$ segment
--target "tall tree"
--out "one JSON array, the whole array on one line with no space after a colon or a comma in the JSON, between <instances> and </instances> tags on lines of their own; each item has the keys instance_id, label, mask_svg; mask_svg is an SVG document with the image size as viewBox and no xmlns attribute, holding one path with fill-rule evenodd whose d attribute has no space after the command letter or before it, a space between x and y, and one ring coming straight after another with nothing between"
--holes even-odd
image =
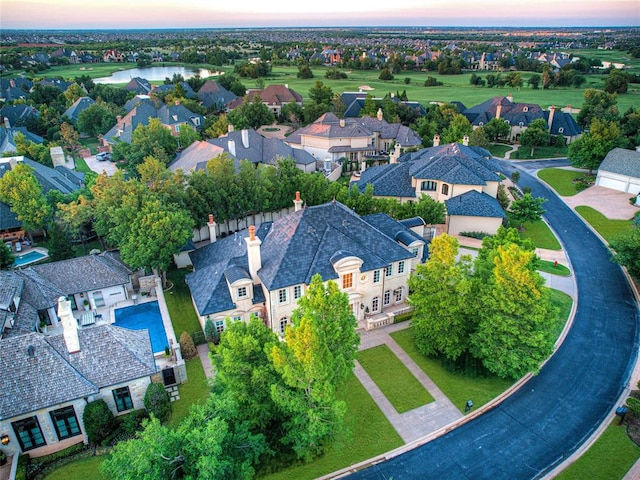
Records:
<instances>
[{"instance_id":1,"label":"tall tree","mask_svg":"<svg viewBox=\"0 0 640 480\"><path fill-rule=\"evenodd\" d=\"M4 174L0 179L0 201L9 205L11 211L16 214L17 218L22 224L26 230L31 231L40 229L45 227L51 218L52 210L43 193L42 188L36 179L31 168L22 162L19 162L9 171Z\"/></svg>"},{"instance_id":2,"label":"tall tree","mask_svg":"<svg viewBox=\"0 0 640 480\"><path fill-rule=\"evenodd\" d=\"M500 118L492 118L487 124L482 127L485 131L488 137L493 141L497 141L501 138L505 138L509 136L510 130L510 126L504 119Z\"/></svg>"},{"instance_id":3,"label":"tall tree","mask_svg":"<svg viewBox=\"0 0 640 480\"><path fill-rule=\"evenodd\" d=\"M15 257L13 253L11 248L4 243L0 243L0 269L9 269L13 264Z\"/></svg>"},{"instance_id":4,"label":"tall tree","mask_svg":"<svg viewBox=\"0 0 640 480\"><path fill-rule=\"evenodd\" d=\"M524 223L534 222L540 219L545 212L544 208L541 206L547 199L540 197L534 197L529 193L525 193L522 198L512 201L509 212L509 218L521 228Z\"/></svg>"},{"instance_id":5,"label":"tall tree","mask_svg":"<svg viewBox=\"0 0 640 480\"><path fill-rule=\"evenodd\" d=\"M356 321L349 307L349 299L332 280L325 287L319 275L315 274L305 294L299 301L299 306L292 314L292 324L286 328L285 341L273 346L270 354L276 370L282 377L283 383L272 385L271 390L273 401L290 417L285 423L284 443L291 446L298 457L308 459L320 453L342 431L346 404L336 399L336 389L344 383L353 368L360 337L355 333Z\"/></svg>"},{"instance_id":6,"label":"tall tree","mask_svg":"<svg viewBox=\"0 0 640 480\"><path fill-rule=\"evenodd\" d=\"M522 146L531 148L530 155L533 157L536 147L547 145L549 142L550 137L545 120L543 119L537 119L529 124L525 131L520 134L520 142Z\"/></svg>"},{"instance_id":7,"label":"tall tree","mask_svg":"<svg viewBox=\"0 0 640 480\"><path fill-rule=\"evenodd\" d=\"M558 312L551 304L548 291L544 286L544 279L534 270L529 268L536 253L524 250L515 244L499 246L494 260L495 266L491 276L484 284L479 300L482 307L476 310L479 320L477 331L471 336L471 352L481 360L486 368L502 378L518 378L529 372L537 372L543 361L552 353L554 341L553 328Z\"/></svg>"},{"instance_id":8,"label":"tall tree","mask_svg":"<svg viewBox=\"0 0 640 480\"><path fill-rule=\"evenodd\" d=\"M594 118L610 121L618 119L619 114L617 106L617 93L609 93L594 89L587 89L584 94L584 99L583 104L577 116L577 121L580 126L586 128L590 126Z\"/></svg>"},{"instance_id":9,"label":"tall tree","mask_svg":"<svg viewBox=\"0 0 640 480\"><path fill-rule=\"evenodd\" d=\"M470 336L475 327L471 313L474 303L471 299L471 261L468 255L458 260L458 242L455 237L444 234L434 238L429 246L430 256L426 263L417 265L416 271L410 276L409 285L410 292L409 299L411 305L415 307L412 321L417 347L425 356L442 355L454 361L468 350Z\"/></svg>"},{"instance_id":10,"label":"tall tree","mask_svg":"<svg viewBox=\"0 0 640 480\"><path fill-rule=\"evenodd\" d=\"M464 136L467 136L471 134L474 129L468 119L463 114L455 114L451 120L450 124L443 130L442 137L442 143L462 142Z\"/></svg>"},{"instance_id":11,"label":"tall tree","mask_svg":"<svg viewBox=\"0 0 640 480\"><path fill-rule=\"evenodd\" d=\"M590 130L577 140L569 145L569 158L573 166L581 168L585 168L589 169L590 173L598 169L608 152L616 145L620 138L620 130L618 124L614 121L602 120L598 118L593 118L590 126Z\"/></svg>"},{"instance_id":12,"label":"tall tree","mask_svg":"<svg viewBox=\"0 0 640 480\"><path fill-rule=\"evenodd\" d=\"M104 134L116 124L116 117L108 107L102 104L96 103L83 110L78 116L77 123L77 127L80 132L86 133L91 136L96 136L100 134Z\"/></svg>"},{"instance_id":13,"label":"tall tree","mask_svg":"<svg viewBox=\"0 0 640 480\"><path fill-rule=\"evenodd\" d=\"M78 132L72 125L65 122L63 122L60 127L61 138L65 147L70 151L74 157L80 148L81 144L79 140L80 136Z\"/></svg>"}]
</instances>

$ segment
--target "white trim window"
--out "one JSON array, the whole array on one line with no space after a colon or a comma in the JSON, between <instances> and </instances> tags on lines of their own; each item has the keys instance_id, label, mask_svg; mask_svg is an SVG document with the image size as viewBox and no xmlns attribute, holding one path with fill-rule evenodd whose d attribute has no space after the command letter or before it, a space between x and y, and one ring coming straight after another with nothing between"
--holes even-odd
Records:
<instances>
[{"instance_id":1,"label":"white trim window","mask_svg":"<svg viewBox=\"0 0 640 480\"><path fill-rule=\"evenodd\" d=\"M237 287L237 294L238 298L243 298L247 297L247 286Z\"/></svg>"},{"instance_id":2,"label":"white trim window","mask_svg":"<svg viewBox=\"0 0 640 480\"><path fill-rule=\"evenodd\" d=\"M404 287L400 287L394 291L395 297L395 301L396 303L400 303L403 301L404 295Z\"/></svg>"},{"instance_id":3,"label":"white trim window","mask_svg":"<svg viewBox=\"0 0 640 480\"><path fill-rule=\"evenodd\" d=\"M287 289L285 288L278 290L278 303L281 304L287 303L288 300Z\"/></svg>"},{"instance_id":4,"label":"white trim window","mask_svg":"<svg viewBox=\"0 0 640 480\"><path fill-rule=\"evenodd\" d=\"M285 333L286 328L289 323L289 321L288 317L284 317L280 319L279 324L279 331L281 335L284 335Z\"/></svg>"},{"instance_id":5,"label":"white trim window","mask_svg":"<svg viewBox=\"0 0 640 480\"><path fill-rule=\"evenodd\" d=\"M224 331L225 327L225 323L223 319L220 319L215 321L214 325L218 333L222 333Z\"/></svg>"},{"instance_id":6,"label":"white trim window","mask_svg":"<svg viewBox=\"0 0 640 480\"><path fill-rule=\"evenodd\" d=\"M393 264L391 264L385 267L385 277L391 277L393 274Z\"/></svg>"},{"instance_id":7,"label":"white trim window","mask_svg":"<svg viewBox=\"0 0 640 480\"><path fill-rule=\"evenodd\" d=\"M400 274L404 273L405 269L405 261L400 261L398 265L398 274Z\"/></svg>"},{"instance_id":8,"label":"white trim window","mask_svg":"<svg viewBox=\"0 0 640 480\"><path fill-rule=\"evenodd\" d=\"M299 299L302 295L302 287L301 285L297 285L293 287L293 296L294 300L295 300Z\"/></svg>"},{"instance_id":9,"label":"white trim window","mask_svg":"<svg viewBox=\"0 0 640 480\"><path fill-rule=\"evenodd\" d=\"M376 284L380 283L380 270L378 269L373 272L373 283Z\"/></svg>"},{"instance_id":10,"label":"white trim window","mask_svg":"<svg viewBox=\"0 0 640 480\"><path fill-rule=\"evenodd\" d=\"M391 304L391 290L387 290L384 292L383 301L383 306L387 306Z\"/></svg>"},{"instance_id":11,"label":"white trim window","mask_svg":"<svg viewBox=\"0 0 640 480\"><path fill-rule=\"evenodd\" d=\"M372 313L376 313L379 312L380 304L380 300L378 296L372 298Z\"/></svg>"}]
</instances>

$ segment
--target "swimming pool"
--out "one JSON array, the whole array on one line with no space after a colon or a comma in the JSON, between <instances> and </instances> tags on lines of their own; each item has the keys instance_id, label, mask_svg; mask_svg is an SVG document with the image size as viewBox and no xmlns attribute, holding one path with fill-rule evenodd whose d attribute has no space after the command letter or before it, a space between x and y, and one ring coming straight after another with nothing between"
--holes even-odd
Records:
<instances>
[{"instance_id":1,"label":"swimming pool","mask_svg":"<svg viewBox=\"0 0 640 480\"><path fill-rule=\"evenodd\" d=\"M21 255L15 256L14 265L17 267L32 263L48 257L48 255L35 250L33 250Z\"/></svg>"},{"instance_id":2,"label":"swimming pool","mask_svg":"<svg viewBox=\"0 0 640 480\"><path fill-rule=\"evenodd\" d=\"M165 347L169 345L164 327L162 316L159 308L158 301L154 301L117 309L114 311L115 321L114 325L133 330L137 330L148 329L151 340L152 350L155 353L164 352Z\"/></svg>"}]
</instances>

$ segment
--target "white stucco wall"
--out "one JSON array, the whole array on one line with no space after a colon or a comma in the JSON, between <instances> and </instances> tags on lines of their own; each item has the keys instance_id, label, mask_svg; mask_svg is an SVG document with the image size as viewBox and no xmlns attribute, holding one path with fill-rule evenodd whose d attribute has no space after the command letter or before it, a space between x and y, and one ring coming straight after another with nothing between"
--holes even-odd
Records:
<instances>
[{"instance_id":1,"label":"white stucco wall","mask_svg":"<svg viewBox=\"0 0 640 480\"><path fill-rule=\"evenodd\" d=\"M484 232L492 235L496 233L498 229L502 224L502 219L500 218L469 216L449 216L449 221L447 233L451 235L457 235L463 232Z\"/></svg>"}]
</instances>

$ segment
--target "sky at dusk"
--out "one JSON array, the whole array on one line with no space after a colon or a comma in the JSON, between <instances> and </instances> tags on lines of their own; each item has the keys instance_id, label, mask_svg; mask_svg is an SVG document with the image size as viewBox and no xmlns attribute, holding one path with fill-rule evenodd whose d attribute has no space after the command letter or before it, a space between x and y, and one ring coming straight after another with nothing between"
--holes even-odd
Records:
<instances>
[{"instance_id":1,"label":"sky at dusk","mask_svg":"<svg viewBox=\"0 0 640 480\"><path fill-rule=\"evenodd\" d=\"M520 26L640 26L640 0L539 0L522 1L502 0L305 0L247 0L236 2L225 0L186 0L180 1L152 0L0 0L0 29L61 29L189 28L308 26Z\"/></svg>"}]
</instances>

